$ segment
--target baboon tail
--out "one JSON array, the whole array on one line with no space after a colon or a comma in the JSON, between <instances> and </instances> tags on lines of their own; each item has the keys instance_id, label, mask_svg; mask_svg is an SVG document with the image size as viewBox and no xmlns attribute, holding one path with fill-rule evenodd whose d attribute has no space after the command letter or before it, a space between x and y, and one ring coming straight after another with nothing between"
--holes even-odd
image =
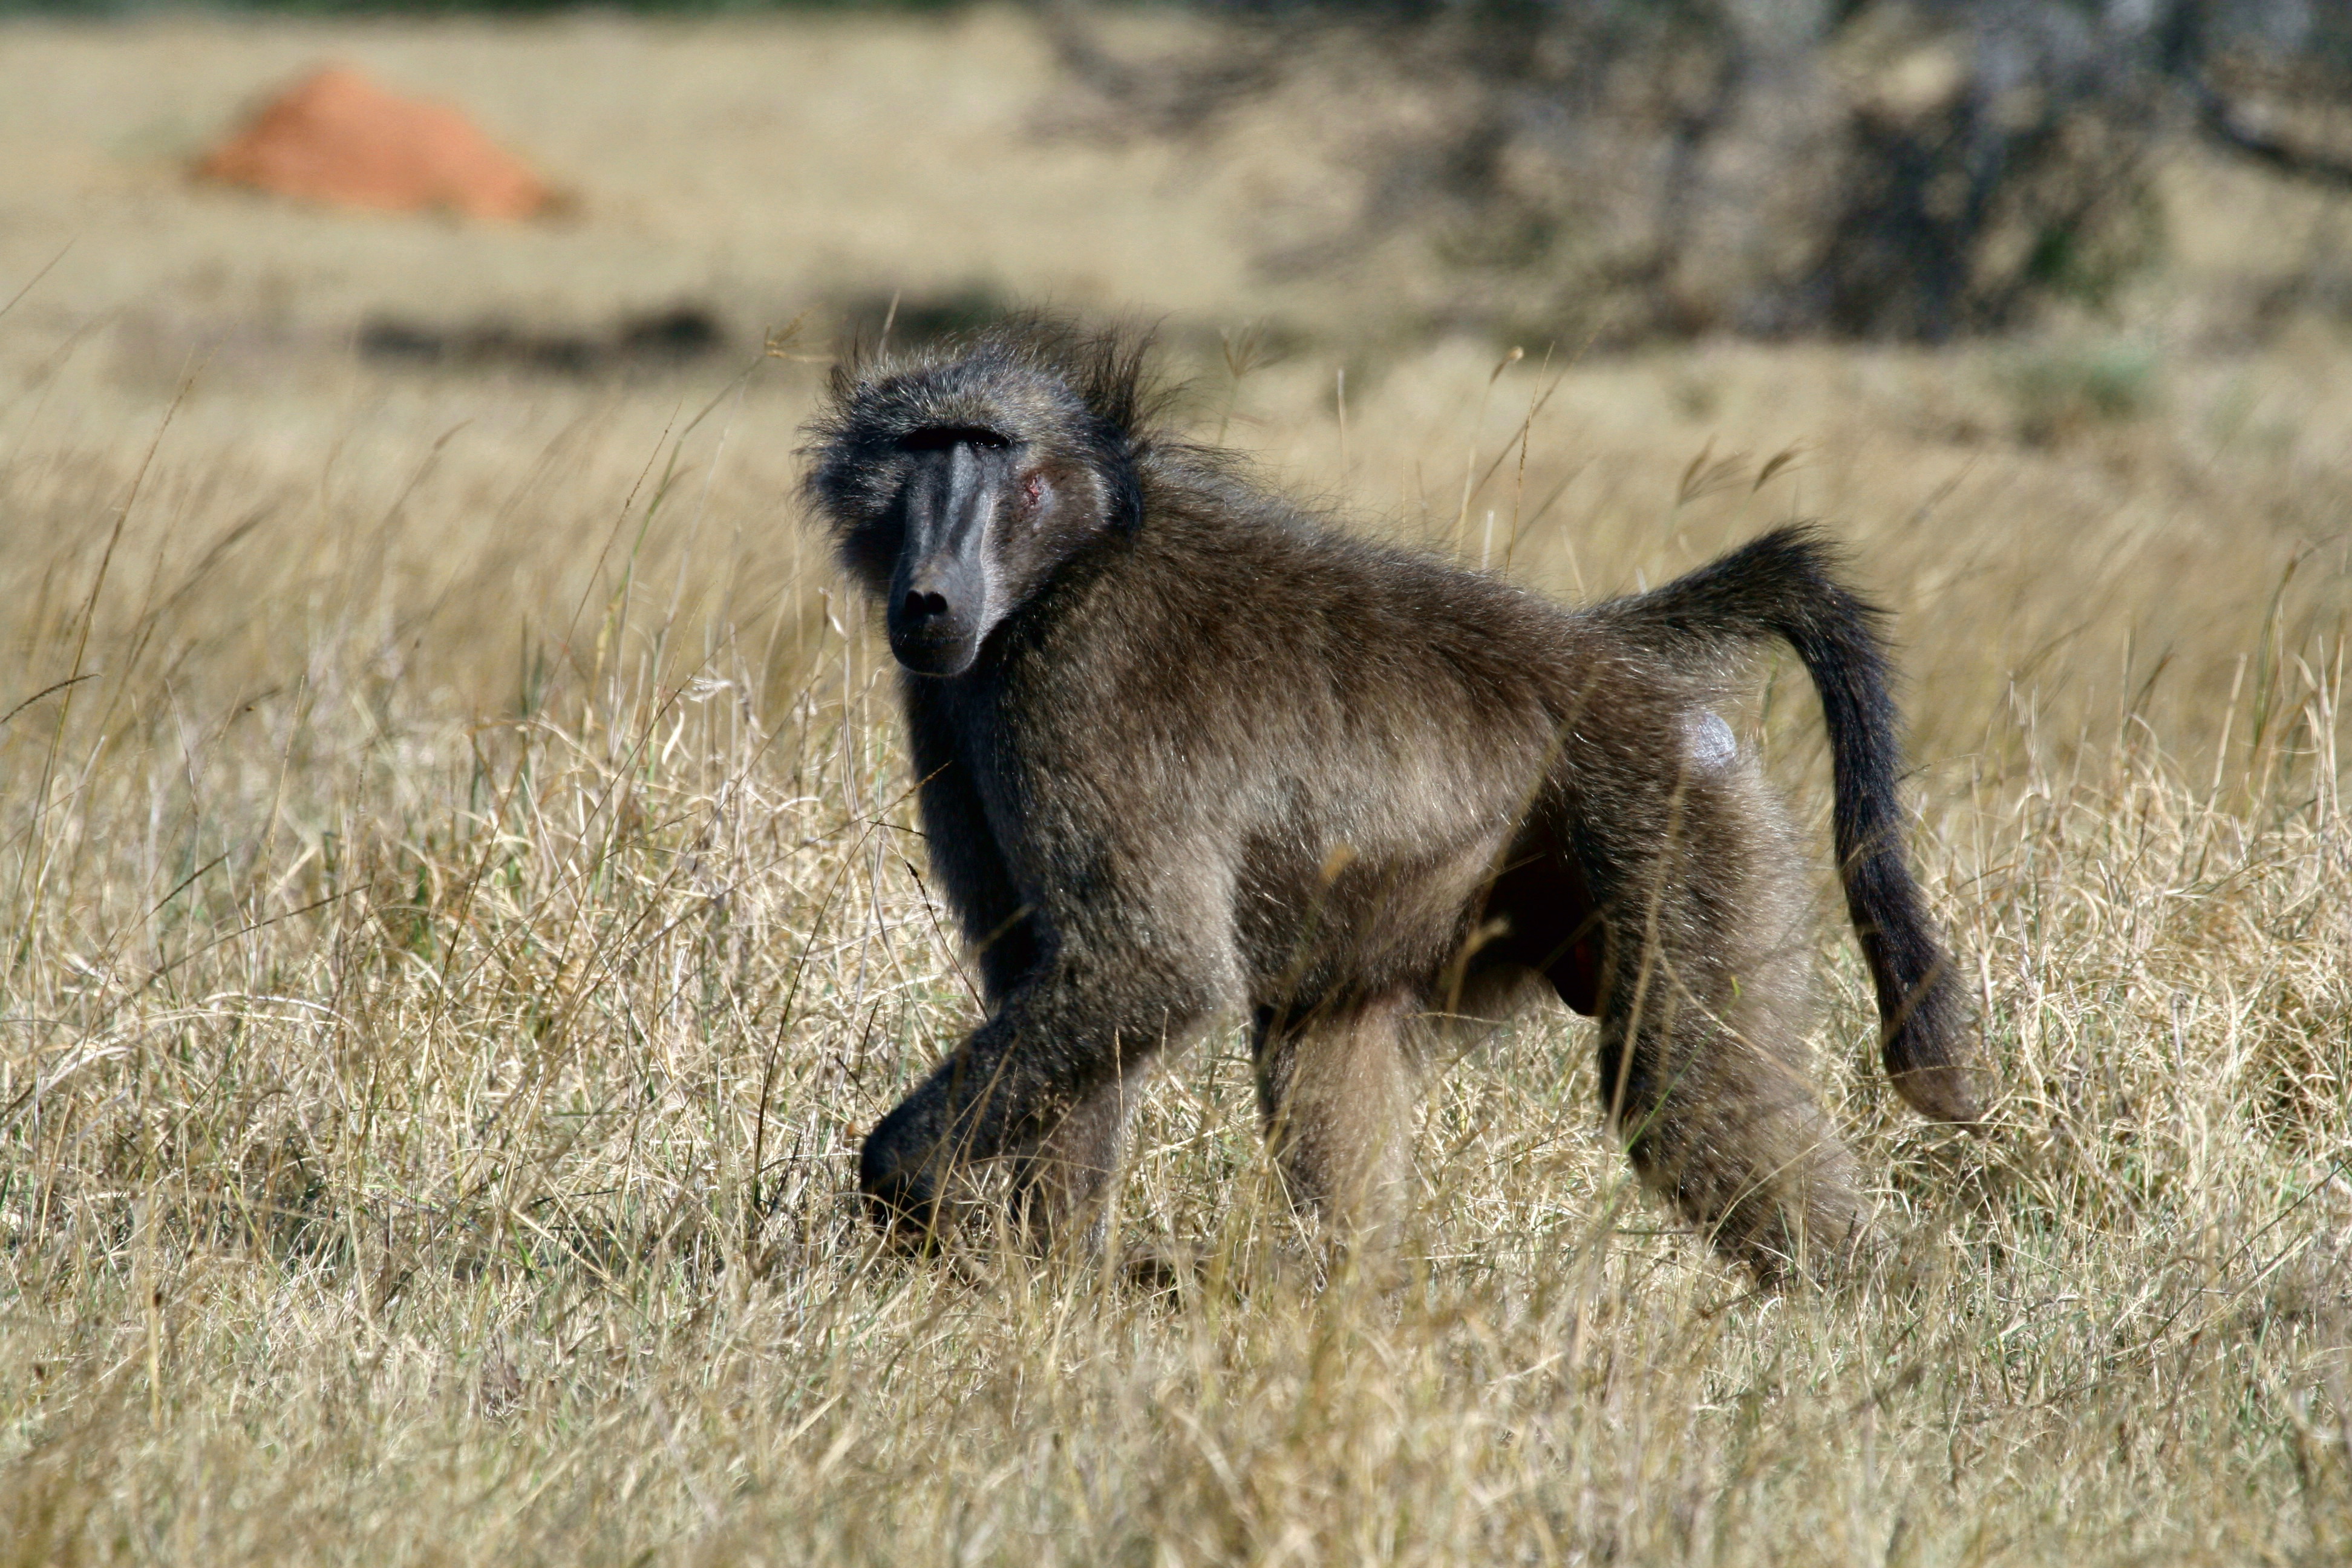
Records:
<instances>
[{"instance_id":1,"label":"baboon tail","mask_svg":"<svg viewBox=\"0 0 2352 1568\"><path fill-rule=\"evenodd\" d=\"M1904 853L1896 788L1901 761L1887 658L1880 630L1885 614L1840 583L1838 551L1811 525L1786 525L1654 592L1613 603L1601 612L1612 624L1668 658L1727 648L1724 645L1777 637L1793 647L1821 696L1832 761L1835 839L1847 906L1871 972L1882 1024L1884 1064L1899 1092L1923 1115L1969 1124L1980 1118L1964 1043L1965 1006L1958 975L1929 920Z\"/></svg>"}]
</instances>

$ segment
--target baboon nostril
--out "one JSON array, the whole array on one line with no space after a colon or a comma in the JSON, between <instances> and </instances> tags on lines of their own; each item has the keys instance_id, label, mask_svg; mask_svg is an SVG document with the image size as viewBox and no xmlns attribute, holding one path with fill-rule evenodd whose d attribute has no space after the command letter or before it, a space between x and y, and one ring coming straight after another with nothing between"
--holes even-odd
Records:
<instances>
[{"instance_id":1,"label":"baboon nostril","mask_svg":"<svg viewBox=\"0 0 2352 1568\"><path fill-rule=\"evenodd\" d=\"M934 592L911 591L907 595L903 606L904 613L908 619L922 619L945 614L948 606L943 595Z\"/></svg>"}]
</instances>

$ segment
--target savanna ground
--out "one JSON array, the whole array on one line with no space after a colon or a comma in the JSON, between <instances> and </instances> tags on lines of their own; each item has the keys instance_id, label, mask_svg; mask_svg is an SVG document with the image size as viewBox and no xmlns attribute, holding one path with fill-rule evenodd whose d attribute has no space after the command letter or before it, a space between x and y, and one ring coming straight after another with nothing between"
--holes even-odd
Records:
<instances>
[{"instance_id":1,"label":"savanna ground","mask_svg":"<svg viewBox=\"0 0 2352 1568\"><path fill-rule=\"evenodd\" d=\"M2189 157L2165 174L2174 252L2116 316L1954 353L1712 343L1624 355L1385 333L1378 276L1264 284L1248 267L1250 221L1312 188L1313 104L1286 100L1228 129L1211 157L1053 136L1052 68L1015 17L316 28L180 21L0 27L1 301L0 450L0 1562L2340 1563L2352 1553L2352 846L2343 804L2352 332L2327 314L2342 210ZM1318 1282L1261 1184L1245 1064L1225 1037L1171 1065L1138 1133L1118 1234L1199 1246L1206 1272L1172 1294L975 1251L940 1265L877 1256L851 1194L857 1135L974 1014L919 875L883 652L796 520L793 446L842 308L976 289L1167 313L1195 424L1395 533L1570 596L1652 583L1792 512L1832 519L1904 636L1920 859L1972 977L1999 1111L1981 1139L1929 1129L1899 1111L1870 1066L1868 1000L1820 864L1821 1076L1876 1186L1883 1249L1843 1287L1759 1299L1633 1191L1599 1121L1584 1025L1537 1018L1444 1071L1427 1099L1409 1285ZM571 217L524 230L340 216L186 185L179 168L256 91L330 56L466 104L578 193ZM379 364L351 347L371 314L575 330L690 298L738 333L716 361L600 378ZM1773 747L1815 843L1826 824L1814 703L1789 665L1768 665L1748 727ZM758 345L807 310L787 358Z\"/></svg>"}]
</instances>

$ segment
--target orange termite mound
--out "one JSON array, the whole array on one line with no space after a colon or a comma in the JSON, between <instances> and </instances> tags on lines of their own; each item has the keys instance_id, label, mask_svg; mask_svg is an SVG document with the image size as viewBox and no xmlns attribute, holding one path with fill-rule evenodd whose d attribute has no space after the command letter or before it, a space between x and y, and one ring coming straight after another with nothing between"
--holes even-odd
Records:
<instances>
[{"instance_id":1,"label":"orange termite mound","mask_svg":"<svg viewBox=\"0 0 2352 1568\"><path fill-rule=\"evenodd\" d=\"M196 164L196 176L257 187L282 195L391 212L446 208L473 218L522 220L548 208L551 192L528 165L493 142L453 107L397 97L350 67L328 67L310 75L263 108L243 130Z\"/></svg>"}]
</instances>

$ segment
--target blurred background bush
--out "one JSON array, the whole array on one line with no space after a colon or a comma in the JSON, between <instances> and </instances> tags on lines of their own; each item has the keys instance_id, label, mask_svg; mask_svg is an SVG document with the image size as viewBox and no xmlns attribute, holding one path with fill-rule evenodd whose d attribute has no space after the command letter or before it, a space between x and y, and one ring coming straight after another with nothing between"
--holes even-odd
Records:
<instances>
[{"instance_id":1,"label":"blurred background bush","mask_svg":"<svg viewBox=\"0 0 2352 1568\"><path fill-rule=\"evenodd\" d=\"M1251 260L1267 280L1357 279L1392 308L1380 333L1457 328L1611 343L1719 331L1935 342L2031 325L2064 312L2112 313L2121 294L2162 262L2179 220L2158 188L2164 156L2192 143L2316 188L2352 189L2352 3L2329 0L1221 0L1150 7L1043 0L1029 7L1065 76L1037 87L1048 132L1106 141L1160 140L1206 155L1251 122L1293 110L1290 142L1315 156L1252 223ZM261 0L207 8L218 16L545 17L579 9L563 0ZM665 17L956 14L954 0L630 0L597 10ZM76 17L179 15L134 0L6 0L0 12Z\"/></svg>"},{"instance_id":2,"label":"blurred background bush","mask_svg":"<svg viewBox=\"0 0 2352 1568\"><path fill-rule=\"evenodd\" d=\"M1106 121L1160 135L1194 134L1314 69L1354 76L1345 163L1360 188L1348 222L1268 248L1269 266L1297 272L1340 266L1402 230L1449 264L1456 313L1519 313L1614 339L1722 330L1937 342L2021 325L2055 304L2099 308L2161 254L2167 233L2150 178L2158 147L2191 138L2323 185L2352 184L2352 7L2334 0L1385 0L1347 4L1234 0L1203 8L1227 24L1192 51L1138 59L1101 44L1080 6L1055 8L1063 58L1104 97Z\"/></svg>"}]
</instances>

